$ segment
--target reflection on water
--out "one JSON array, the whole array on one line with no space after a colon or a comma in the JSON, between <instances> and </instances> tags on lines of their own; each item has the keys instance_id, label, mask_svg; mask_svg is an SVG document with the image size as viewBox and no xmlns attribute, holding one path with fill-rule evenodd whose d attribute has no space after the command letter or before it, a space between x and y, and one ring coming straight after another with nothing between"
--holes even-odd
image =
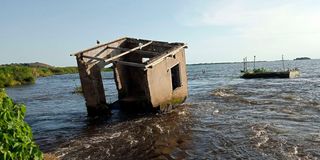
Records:
<instances>
[{"instance_id":1,"label":"reflection on water","mask_svg":"<svg viewBox=\"0 0 320 160\"><path fill-rule=\"evenodd\" d=\"M114 110L111 118L102 121L86 118L86 110L82 95L72 94L74 87L79 85L79 75L65 75L40 78L35 85L22 86L7 89L9 95L17 101L27 104L27 121L32 127L36 141L45 152L51 152L63 159L248 159L315 159L320 156L320 60L312 60L310 61L287 61L286 64L291 67L298 67L302 73L300 78L294 79L258 79L244 80L239 78L240 63L230 64L216 64L188 66L189 88L189 97L184 104L165 114L151 114L129 115L118 110ZM116 100L117 95L111 73L103 73L104 83L108 101L112 102ZM260 67L278 69L282 67L282 62L263 62L256 65ZM201 70L206 70L205 74Z\"/></svg>"}]
</instances>

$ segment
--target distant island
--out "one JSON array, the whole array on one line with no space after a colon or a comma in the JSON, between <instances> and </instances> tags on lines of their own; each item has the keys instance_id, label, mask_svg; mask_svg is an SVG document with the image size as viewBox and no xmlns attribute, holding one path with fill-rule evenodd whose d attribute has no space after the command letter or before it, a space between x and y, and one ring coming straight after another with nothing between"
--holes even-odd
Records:
<instances>
[{"instance_id":1,"label":"distant island","mask_svg":"<svg viewBox=\"0 0 320 160\"><path fill-rule=\"evenodd\" d=\"M310 60L312 58L306 57L300 57L298 58L293 59L295 60Z\"/></svg>"}]
</instances>

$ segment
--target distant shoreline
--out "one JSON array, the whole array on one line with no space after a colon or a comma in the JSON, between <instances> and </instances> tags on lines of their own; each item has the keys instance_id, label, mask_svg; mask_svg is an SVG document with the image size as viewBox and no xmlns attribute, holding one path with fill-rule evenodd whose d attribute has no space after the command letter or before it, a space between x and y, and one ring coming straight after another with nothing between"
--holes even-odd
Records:
<instances>
[{"instance_id":1,"label":"distant shoreline","mask_svg":"<svg viewBox=\"0 0 320 160\"><path fill-rule=\"evenodd\" d=\"M187 64L188 66L197 65L203 65L218 64L231 64L244 63L242 62L214 62L210 63L201 63ZM255 61L258 62L270 62L268 61ZM248 63L253 63L253 61L248 61Z\"/></svg>"},{"instance_id":2,"label":"distant shoreline","mask_svg":"<svg viewBox=\"0 0 320 160\"><path fill-rule=\"evenodd\" d=\"M202 65L218 64L231 64L244 63L242 62L207 62L205 63L195 63L187 64L187 66ZM280 60L272 60L270 61L256 61L256 63L263 62L273 62L282 61ZM304 60L320 60L320 59L301 59ZM297 61L293 59L294 60L287 59L289 60L284 60L287 61ZM248 63L253 63L253 61L248 61Z\"/></svg>"},{"instance_id":3,"label":"distant shoreline","mask_svg":"<svg viewBox=\"0 0 320 160\"><path fill-rule=\"evenodd\" d=\"M15 86L29 84L34 84L38 77L45 77L54 75L73 74L78 73L78 67L73 66L71 67L56 67L46 64L37 62L35 63L14 63L10 64L0 65L0 88L10 87ZM112 69L110 68L105 68L101 71L105 72L112 71Z\"/></svg>"}]
</instances>

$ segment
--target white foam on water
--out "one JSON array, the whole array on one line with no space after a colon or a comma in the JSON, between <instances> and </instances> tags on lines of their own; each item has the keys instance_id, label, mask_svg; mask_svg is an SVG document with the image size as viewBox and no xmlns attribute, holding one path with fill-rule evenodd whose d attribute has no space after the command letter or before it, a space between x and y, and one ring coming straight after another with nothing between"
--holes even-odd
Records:
<instances>
[{"instance_id":1,"label":"white foam on water","mask_svg":"<svg viewBox=\"0 0 320 160\"><path fill-rule=\"evenodd\" d=\"M150 134L154 133L153 132L153 129L151 127L147 126L146 128L146 132Z\"/></svg>"},{"instance_id":2,"label":"white foam on water","mask_svg":"<svg viewBox=\"0 0 320 160\"><path fill-rule=\"evenodd\" d=\"M134 145L138 143L140 141L136 140L130 140L130 145Z\"/></svg>"},{"instance_id":3,"label":"white foam on water","mask_svg":"<svg viewBox=\"0 0 320 160\"><path fill-rule=\"evenodd\" d=\"M186 115L185 111L180 111L179 110L178 115Z\"/></svg>"},{"instance_id":4,"label":"white foam on water","mask_svg":"<svg viewBox=\"0 0 320 160\"><path fill-rule=\"evenodd\" d=\"M298 147L296 146L294 146L294 152L293 152L296 156L298 153Z\"/></svg>"},{"instance_id":5,"label":"white foam on water","mask_svg":"<svg viewBox=\"0 0 320 160\"><path fill-rule=\"evenodd\" d=\"M257 144L254 146L259 147L262 145L266 144L269 140L269 136L267 135L267 131L264 129L269 125L264 125L264 126L260 128L259 126L252 126L251 128L254 134L254 136L249 139L254 139L252 140L257 141Z\"/></svg>"},{"instance_id":6,"label":"white foam on water","mask_svg":"<svg viewBox=\"0 0 320 160\"><path fill-rule=\"evenodd\" d=\"M110 139L116 138L121 136L121 132L115 132L117 133L113 133L109 138Z\"/></svg>"},{"instance_id":7,"label":"white foam on water","mask_svg":"<svg viewBox=\"0 0 320 160\"><path fill-rule=\"evenodd\" d=\"M91 145L87 144L82 145L87 149L91 147Z\"/></svg>"},{"instance_id":8,"label":"white foam on water","mask_svg":"<svg viewBox=\"0 0 320 160\"><path fill-rule=\"evenodd\" d=\"M159 130L161 134L163 133L163 129L158 123L156 126Z\"/></svg>"}]
</instances>

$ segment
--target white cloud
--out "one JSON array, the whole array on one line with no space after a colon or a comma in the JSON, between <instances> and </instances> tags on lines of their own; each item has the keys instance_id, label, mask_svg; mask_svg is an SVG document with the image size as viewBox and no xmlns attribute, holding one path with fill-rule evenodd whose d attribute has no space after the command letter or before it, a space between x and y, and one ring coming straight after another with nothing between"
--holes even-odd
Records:
<instances>
[{"instance_id":1,"label":"white cloud","mask_svg":"<svg viewBox=\"0 0 320 160\"><path fill-rule=\"evenodd\" d=\"M290 53L292 57L297 56L303 52L307 55L306 51L316 57L316 52L320 53L320 45L316 42L320 40L320 6L318 2L310 0L302 1L298 0L282 1L272 1L228 0L223 0L221 1L209 2L201 5L202 9L197 8L197 10L193 10L195 4L189 4L189 7L186 7L181 15L186 15L182 18L184 24L190 27L198 28L205 27L212 27L211 37L214 36L214 38L208 38L207 43L220 41L220 43L225 43L231 46L239 47L238 52L244 56L251 50L263 54L263 57L270 58L264 54L273 53L286 52ZM229 34L216 36L212 35L222 29L222 28L227 29ZM217 51L216 49L210 49L206 52L212 52ZM229 49L224 49L224 52L231 54ZM230 42L231 38L234 41ZM270 55L271 57L276 55ZM319 56L314 58L320 58Z\"/></svg>"},{"instance_id":2,"label":"white cloud","mask_svg":"<svg viewBox=\"0 0 320 160\"><path fill-rule=\"evenodd\" d=\"M319 34L320 20L320 7L313 7L313 3L302 5L296 1L293 0L286 3L279 3L271 5L261 4L257 3L253 4L252 1L244 0L226 0L224 1L219 1L222 3L212 3L202 10L193 18L193 22L190 22L190 24L204 26L221 26L232 27L239 30L243 32L250 31L255 31L255 33L261 32L282 33L310 33L315 31Z\"/></svg>"}]
</instances>

